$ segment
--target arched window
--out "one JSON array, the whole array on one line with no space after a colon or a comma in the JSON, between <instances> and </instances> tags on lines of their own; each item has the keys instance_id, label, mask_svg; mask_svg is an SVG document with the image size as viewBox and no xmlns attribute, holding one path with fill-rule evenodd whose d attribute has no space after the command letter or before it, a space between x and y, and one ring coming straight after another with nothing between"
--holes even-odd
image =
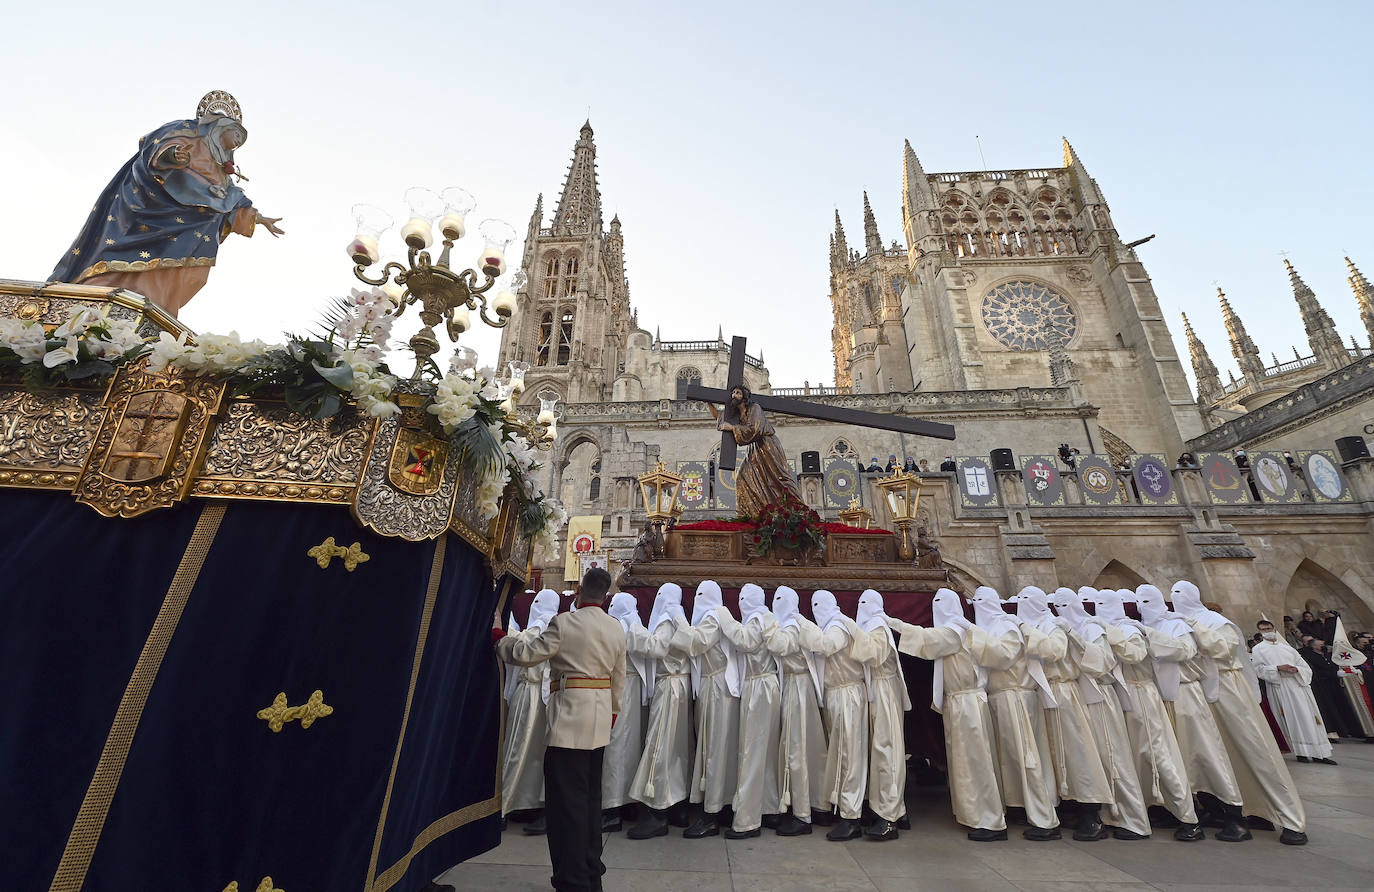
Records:
<instances>
[{"instance_id":1,"label":"arched window","mask_svg":"<svg viewBox=\"0 0 1374 892\"><path fill-rule=\"evenodd\" d=\"M601 461L599 458L590 466L590 475L588 489L588 502L594 502L600 498L601 484Z\"/></svg>"},{"instance_id":2,"label":"arched window","mask_svg":"<svg viewBox=\"0 0 1374 892\"><path fill-rule=\"evenodd\" d=\"M571 296L575 294L577 282L577 277L579 269L579 260L575 257L570 257L566 259L564 267L563 288L562 292L564 296Z\"/></svg>"},{"instance_id":3,"label":"arched window","mask_svg":"<svg viewBox=\"0 0 1374 892\"><path fill-rule=\"evenodd\" d=\"M561 366L567 365L570 361L573 336L573 330L574 314L572 308L568 308L563 311L560 327L560 338L558 346L557 364Z\"/></svg>"},{"instance_id":4,"label":"arched window","mask_svg":"<svg viewBox=\"0 0 1374 892\"><path fill-rule=\"evenodd\" d=\"M678 370L676 381L676 399L686 399L686 389L693 384L700 384L701 380L701 374L699 370L694 367L688 366L684 366Z\"/></svg>"},{"instance_id":5,"label":"arched window","mask_svg":"<svg viewBox=\"0 0 1374 892\"><path fill-rule=\"evenodd\" d=\"M556 297L557 292L557 286L559 267L559 257L555 254L548 257L545 268L544 275L544 284L543 297L548 298Z\"/></svg>"},{"instance_id":6,"label":"arched window","mask_svg":"<svg viewBox=\"0 0 1374 892\"><path fill-rule=\"evenodd\" d=\"M542 316L538 334L538 340L536 350L536 366L549 366L550 351L553 335L552 313L546 312Z\"/></svg>"}]
</instances>

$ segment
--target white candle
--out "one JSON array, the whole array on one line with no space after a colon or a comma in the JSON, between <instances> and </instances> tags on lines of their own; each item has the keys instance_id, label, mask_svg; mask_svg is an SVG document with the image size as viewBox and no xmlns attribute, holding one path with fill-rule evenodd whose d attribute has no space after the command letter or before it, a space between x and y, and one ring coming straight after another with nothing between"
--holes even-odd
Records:
<instances>
[{"instance_id":1,"label":"white candle","mask_svg":"<svg viewBox=\"0 0 1374 892\"><path fill-rule=\"evenodd\" d=\"M458 307L453 314L453 326L461 332L469 331L471 323L469 310L465 307Z\"/></svg>"},{"instance_id":2,"label":"white candle","mask_svg":"<svg viewBox=\"0 0 1374 892\"><path fill-rule=\"evenodd\" d=\"M537 423L553 426L556 424L556 417L552 409L543 409L538 414L537 419Z\"/></svg>"},{"instance_id":3,"label":"white candle","mask_svg":"<svg viewBox=\"0 0 1374 892\"><path fill-rule=\"evenodd\" d=\"M350 243L347 250L355 263L365 266L373 264L379 259L378 244L375 238L358 233Z\"/></svg>"},{"instance_id":4,"label":"white candle","mask_svg":"<svg viewBox=\"0 0 1374 892\"><path fill-rule=\"evenodd\" d=\"M440 231L444 238L451 240L461 239L465 233L465 223L462 215L450 212L442 217L439 224Z\"/></svg>"},{"instance_id":5,"label":"white candle","mask_svg":"<svg viewBox=\"0 0 1374 892\"><path fill-rule=\"evenodd\" d=\"M514 409L513 394L504 399L500 406L503 412L507 414L513 413Z\"/></svg>"},{"instance_id":6,"label":"white candle","mask_svg":"<svg viewBox=\"0 0 1374 892\"><path fill-rule=\"evenodd\" d=\"M399 305L404 293L404 289L400 286L393 282L389 281L382 286L383 291L394 305Z\"/></svg>"},{"instance_id":7,"label":"white candle","mask_svg":"<svg viewBox=\"0 0 1374 892\"><path fill-rule=\"evenodd\" d=\"M498 316L505 317L509 317L514 313L516 306L516 298L510 291L502 291L497 293L493 301L492 306L494 311Z\"/></svg>"},{"instance_id":8,"label":"white candle","mask_svg":"<svg viewBox=\"0 0 1374 892\"><path fill-rule=\"evenodd\" d=\"M501 275L505 272L506 266L504 251L494 246L489 246L483 251L480 262L483 272L493 278Z\"/></svg>"},{"instance_id":9,"label":"white candle","mask_svg":"<svg viewBox=\"0 0 1374 892\"><path fill-rule=\"evenodd\" d=\"M551 440L555 438L557 433L557 427L556 423L550 423L545 434L545 438Z\"/></svg>"},{"instance_id":10,"label":"white candle","mask_svg":"<svg viewBox=\"0 0 1374 892\"><path fill-rule=\"evenodd\" d=\"M402 238L409 247L419 250L429 247L432 243L432 231L429 221L422 218L412 217L401 230Z\"/></svg>"}]
</instances>

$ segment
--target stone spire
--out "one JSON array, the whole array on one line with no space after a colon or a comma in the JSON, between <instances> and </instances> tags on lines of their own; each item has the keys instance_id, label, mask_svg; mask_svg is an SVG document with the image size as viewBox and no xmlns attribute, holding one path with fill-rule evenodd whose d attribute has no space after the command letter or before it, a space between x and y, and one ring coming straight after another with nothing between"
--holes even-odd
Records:
<instances>
[{"instance_id":1,"label":"stone spire","mask_svg":"<svg viewBox=\"0 0 1374 892\"><path fill-rule=\"evenodd\" d=\"M542 193L539 193L528 226L526 245L531 244L542 226L543 218L543 206Z\"/></svg>"},{"instance_id":2,"label":"stone spire","mask_svg":"<svg viewBox=\"0 0 1374 892\"><path fill-rule=\"evenodd\" d=\"M1318 359L1333 370L1345 366L1351 359L1330 317L1318 302L1313 291L1301 278L1290 262L1285 258L1284 263L1288 273L1295 298L1300 310L1311 349Z\"/></svg>"},{"instance_id":3,"label":"stone spire","mask_svg":"<svg viewBox=\"0 0 1374 892\"><path fill-rule=\"evenodd\" d=\"M1047 319L1042 321L1047 345L1052 386L1067 386L1078 383L1075 366L1066 349L1061 334L1055 325Z\"/></svg>"},{"instance_id":4,"label":"stone spire","mask_svg":"<svg viewBox=\"0 0 1374 892\"><path fill-rule=\"evenodd\" d=\"M1241 320L1231 307L1222 289L1218 286L1218 295L1221 305L1223 320L1228 333L1232 353L1238 364L1243 375L1257 388L1264 376L1264 366L1257 347L1247 333Z\"/></svg>"},{"instance_id":5,"label":"stone spire","mask_svg":"<svg viewBox=\"0 0 1374 892\"><path fill-rule=\"evenodd\" d=\"M1070 171L1072 181L1080 201L1083 206L1105 203L1095 182L1089 175L1067 138L1063 138L1063 166Z\"/></svg>"},{"instance_id":6,"label":"stone spire","mask_svg":"<svg viewBox=\"0 0 1374 892\"><path fill-rule=\"evenodd\" d=\"M561 236L600 232L602 224L601 203L596 174L595 148L592 128L588 120L581 129L574 150L573 157L553 221L553 234Z\"/></svg>"},{"instance_id":7,"label":"stone spire","mask_svg":"<svg viewBox=\"0 0 1374 892\"><path fill-rule=\"evenodd\" d=\"M1361 319L1365 327L1372 346L1374 346L1374 288L1349 257L1345 257L1347 267L1351 274L1348 280L1354 292L1359 307Z\"/></svg>"},{"instance_id":8,"label":"stone spire","mask_svg":"<svg viewBox=\"0 0 1374 892\"><path fill-rule=\"evenodd\" d=\"M1197 385L1198 401L1205 406L1212 406L1219 402L1224 394L1218 371L1210 358L1205 346L1196 335L1185 312L1182 316L1185 334Z\"/></svg>"},{"instance_id":9,"label":"stone spire","mask_svg":"<svg viewBox=\"0 0 1374 892\"><path fill-rule=\"evenodd\" d=\"M935 204L926 174L909 141L904 141L903 160L903 204L905 215L913 219L919 212L934 208Z\"/></svg>"},{"instance_id":10,"label":"stone spire","mask_svg":"<svg viewBox=\"0 0 1374 892\"><path fill-rule=\"evenodd\" d=\"M876 222L866 190L863 194L863 207L866 253L870 255L880 255L884 252Z\"/></svg>"},{"instance_id":11,"label":"stone spire","mask_svg":"<svg viewBox=\"0 0 1374 892\"><path fill-rule=\"evenodd\" d=\"M849 251L841 219L837 208L835 214L835 231L833 237L833 242L834 246L833 251L835 257L840 264L847 264L849 259Z\"/></svg>"}]
</instances>

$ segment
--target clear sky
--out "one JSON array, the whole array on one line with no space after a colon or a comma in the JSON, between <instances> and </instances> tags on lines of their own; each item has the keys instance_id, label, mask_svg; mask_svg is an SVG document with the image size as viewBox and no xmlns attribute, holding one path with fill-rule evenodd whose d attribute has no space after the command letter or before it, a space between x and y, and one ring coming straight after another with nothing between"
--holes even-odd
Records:
<instances>
[{"instance_id":1,"label":"clear sky","mask_svg":"<svg viewBox=\"0 0 1374 892\"><path fill-rule=\"evenodd\" d=\"M208 285L182 314L193 329L272 338L308 326L329 298L355 285L346 253L354 202L381 204L403 219L406 187L463 185L479 198L473 218L503 217L523 233L538 192L551 213L583 118L595 126L603 207L623 220L631 293L642 326L676 340L742 334L766 357L775 387L830 381L827 239L838 207L852 244L862 241L861 193L868 189L884 241L900 238L901 147L908 137L929 172L981 169L977 134L989 169L1058 166L1067 135L1109 201L1123 239L1158 236L1140 250L1186 363L1179 312L1186 310L1224 375L1233 367L1212 284L1219 280L1265 357L1309 351L1279 253L1285 250L1346 337L1366 338L1345 276L1344 253L1374 278L1374 228L1362 217L1373 187L1370 49L1374 4L1321 2L1025 4L887 3L258 3L158 5L78 2L27 4L6 14L6 86L0 93L1 277L44 280L78 231L94 199L145 133L170 120L191 117L203 92L224 88L240 99L250 137L237 156L257 208L284 219L285 237L230 238ZM485 333L468 337L490 362L497 339ZM407 317L396 328L405 337L418 323Z\"/></svg>"}]
</instances>

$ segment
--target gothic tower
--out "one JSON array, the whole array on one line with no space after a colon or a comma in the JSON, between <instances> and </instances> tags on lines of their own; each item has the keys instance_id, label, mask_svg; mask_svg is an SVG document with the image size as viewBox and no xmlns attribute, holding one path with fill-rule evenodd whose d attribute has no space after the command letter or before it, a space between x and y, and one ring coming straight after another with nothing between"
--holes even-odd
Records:
<instances>
[{"instance_id":1,"label":"gothic tower","mask_svg":"<svg viewBox=\"0 0 1374 892\"><path fill-rule=\"evenodd\" d=\"M1371 349L1374 349L1374 288L1365 276L1353 263L1349 257L1344 257L1350 274L1348 281L1355 294L1359 309L1361 319L1366 329Z\"/></svg>"},{"instance_id":2,"label":"gothic tower","mask_svg":"<svg viewBox=\"0 0 1374 892\"><path fill-rule=\"evenodd\" d=\"M832 341L836 386L858 393L882 393L913 389L911 370L906 354L906 335L901 323L900 296L904 287L906 270L905 252L897 242L884 249L867 192L863 194L864 252L849 251L838 209L835 215L835 231L831 237L830 260L830 298L833 312Z\"/></svg>"},{"instance_id":3,"label":"gothic tower","mask_svg":"<svg viewBox=\"0 0 1374 892\"><path fill-rule=\"evenodd\" d=\"M1239 316L1232 308L1224 292L1219 286L1217 290L1222 312L1223 322L1227 331L1233 356L1252 389L1258 389L1265 376L1265 368L1257 347L1248 334Z\"/></svg>"},{"instance_id":4,"label":"gothic tower","mask_svg":"<svg viewBox=\"0 0 1374 892\"><path fill-rule=\"evenodd\" d=\"M1223 397L1224 389L1219 377L1218 370L1211 359L1205 346L1195 333L1189 321L1186 312L1182 316L1185 334L1196 381L1199 407L1209 407L1219 402Z\"/></svg>"},{"instance_id":5,"label":"gothic tower","mask_svg":"<svg viewBox=\"0 0 1374 892\"><path fill-rule=\"evenodd\" d=\"M1312 290L1301 278L1290 262L1285 258L1284 263L1289 276L1295 299L1298 304L1311 349L1318 360L1330 370L1341 368L1350 361L1350 357L1342 342L1331 318L1321 306Z\"/></svg>"},{"instance_id":6,"label":"gothic tower","mask_svg":"<svg viewBox=\"0 0 1374 892\"><path fill-rule=\"evenodd\" d=\"M499 365L515 359L530 363L525 401L534 401L539 390L554 389L568 402L597 401L606 398L624 355L626 338L633 324L624 265L624 245L619 218L612 218L609 231L603 230L601 198L598 185L593 131L589 121L581 128L551 226L544 228L543 198L540 194L530 221L522 257L529 281L518 296L518 310L502 334Z\"/></svg>"},{"instance_id":7,"label":"gothic tower","mask_svg":"<svg viewBox=\"0 0 1374 892\"><path fill-rule=\"evenodd\" d=\"M1061 167L928 174L908 141L902 149L902 214L908 249L908 280L899 309L905 328L913 377L924 390L974 390L1023 386L1041 388L1066 379L1066 368L1074 369L1084 401L1099 408L1099 425L1134 450L1178 453L1184 442L1205 429L1144 265L1118 235L1104 195L1066 139ZM1085 444L1102 452L1103 443Z\"/></svg>"}]
</instances>

